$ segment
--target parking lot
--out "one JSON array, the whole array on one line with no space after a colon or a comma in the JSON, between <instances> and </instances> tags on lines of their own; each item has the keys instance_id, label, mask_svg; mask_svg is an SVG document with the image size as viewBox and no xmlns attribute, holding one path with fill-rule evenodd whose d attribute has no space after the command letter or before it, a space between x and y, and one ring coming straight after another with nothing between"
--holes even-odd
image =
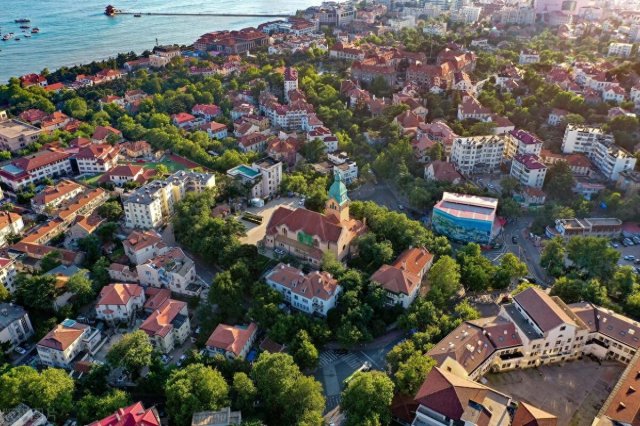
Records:
<instances>
[{"instance_id":1,"label":"parking lot","mask_svg":"<svg viewBox=\"0 0 640 426\"><path fill-rule=\"evenodd\" d=\"M274 211L281 206L285 206L294 209L301 206L299 205L300 199L296 198L281 197L270 201L262 207L250 207L245 211L257 215L262 216L262 223L259 225L240 219L240 222L245 226L246 232L246 236L240 239L241 243L255 245L263 239L265 235L267 225Z\"/></svg>"},{"instance_id":2,"label":"parking lot","mask_svg":"<svg viewBox=\"0 0 640 426\"><path fill-rule=\"evenodd\" d=\"M618 262L619 265L623 266L627 265L636 268L640 268L640 263L636 263L640 257L640 245L635 245L626 247L617 241L616 244L618 247L615 248L620 252L620 259Z\"/></svg>"},{"instance_id":3,"label":"parking lot","mask_svg":"<svg viewBox=\"0 0 640 426\"><path fill-rule=\"evenodd\" d=\"M557 416L559 425L583 425L590 424L593 419L618 380L625 366L615 361L605 361L600 364L588 358L576 361L494 374L485 375L487 385L510 396L514 399L526 402Z\"/></svg>"}]
</instances>

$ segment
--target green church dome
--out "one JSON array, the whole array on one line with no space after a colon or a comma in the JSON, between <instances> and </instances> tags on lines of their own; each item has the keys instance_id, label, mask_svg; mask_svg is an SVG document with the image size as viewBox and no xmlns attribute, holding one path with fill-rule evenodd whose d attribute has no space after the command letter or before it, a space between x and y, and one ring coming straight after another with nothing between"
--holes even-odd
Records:
<instances>
[{"instance_id":1,"label":"green church dome","mask_svg":"<svg viewBox=\"0 0 640 426\"><path fill-rule=\"evenodd\" d=\"M337 205L342 205L349 200L348 196L348 192L345 184L343 183L341 175L337 172L334 176L334 181L331 186L329 190L329 194L328 194L330 198L335 200L339 204Z\"/></svg>"}]
</instances>

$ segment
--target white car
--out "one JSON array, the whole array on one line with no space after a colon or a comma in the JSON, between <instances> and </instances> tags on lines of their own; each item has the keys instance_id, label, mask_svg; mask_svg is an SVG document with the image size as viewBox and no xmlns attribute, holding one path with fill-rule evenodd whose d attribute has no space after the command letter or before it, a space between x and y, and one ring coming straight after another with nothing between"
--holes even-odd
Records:
<instances>
[{"instance_id":1,"label":"white car","mask_svg":"<svg viewBox=\"0 0 640 426\"><path fill-rule=\"evenodd\" d=\"M284 250L280 249L281 248L276 248L275 250L274 248L274 253L279 256L281 256L285 255L285 254Z\"/></svg>"},{"instance_id":2,"label":"white car","mask_svg":"<svg viewBox=\"0 0 640 426\"><path fill-rule=\"evenodd\" d=\"M26 354L27 351L23 348L19 346L18 346L14 348L14 351L19 354L22 355Z\"/></svg>"}]
</instances>

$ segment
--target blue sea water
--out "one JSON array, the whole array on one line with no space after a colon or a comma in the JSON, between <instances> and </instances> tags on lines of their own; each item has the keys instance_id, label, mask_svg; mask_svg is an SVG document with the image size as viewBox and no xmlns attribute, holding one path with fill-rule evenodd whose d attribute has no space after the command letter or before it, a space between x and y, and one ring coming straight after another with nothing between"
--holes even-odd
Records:
<instances>
[{"instance_id":1,"label":"blue sea water","mask_svg":"<svg viewBox=\"0 0 640 426\"><path fill-rule=\"evenodd\" d=\"M0 41L0 82L6 82L10 77L40 71L44 68L54 70L60 67L81 64L114 56L118 53L133 51L139 53L154 46L157 40L160 44L192 44L202 33L223 29L237 29L248 26L255 26L269 19L263 18L164 16L143 16L137 19L131 15L123 15L110 18L103 14L105 8L110 2L119 9L136 12L233 13L292 13L299 9L319 4L320 0L96 0L0 0L0 34L12 32L22 40ZM41 32L26 39L14 18L31 18L30 25L39 27Z\"/></svg>"}]
</instances>

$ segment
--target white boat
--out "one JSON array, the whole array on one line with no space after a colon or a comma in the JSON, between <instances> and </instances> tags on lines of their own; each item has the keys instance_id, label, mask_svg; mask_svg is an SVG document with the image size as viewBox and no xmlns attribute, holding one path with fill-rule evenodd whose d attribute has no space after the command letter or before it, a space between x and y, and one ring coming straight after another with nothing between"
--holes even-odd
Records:
<instances>
[{"instance_id":1,"label":"white boat","mask_svg":"<svg viewBox=\"0 0 640 426\"><path fill-rule=\"evenodd\" d=\"M5 34L2 38L3 41L6 41L12 39L14 37L13 33L7 33L9 34Z\"/></svg>"}]
</instances>

